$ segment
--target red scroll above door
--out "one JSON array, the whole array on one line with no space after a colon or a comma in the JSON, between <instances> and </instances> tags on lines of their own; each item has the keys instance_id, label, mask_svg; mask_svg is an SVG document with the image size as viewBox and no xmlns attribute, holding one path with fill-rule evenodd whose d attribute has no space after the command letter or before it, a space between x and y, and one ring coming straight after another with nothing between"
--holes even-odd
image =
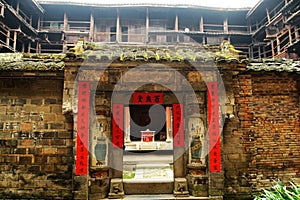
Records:
<instances>
[{"instance_id":1,"label":"red scroll above door","mask_svg":"<svg viewBox=\"0 0 300 200\"><path fill-rule=\"evenodd\" d=\"M150 93L144 92L134 92L132 96L132 103L137 105L140 104L148 105L155 104L163 104L164 102L164 98L163 93L155 92L148 92Z\"/></svg>"}]
</instances>

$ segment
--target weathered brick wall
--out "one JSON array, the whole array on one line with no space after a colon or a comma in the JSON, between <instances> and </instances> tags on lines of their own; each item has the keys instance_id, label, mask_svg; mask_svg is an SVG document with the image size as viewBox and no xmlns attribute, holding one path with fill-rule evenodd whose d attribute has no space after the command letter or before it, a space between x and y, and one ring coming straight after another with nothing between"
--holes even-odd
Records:
<instances>
[{"instance_id":1,"label":"weathered brick wall","mask_svg":"<svg viewBox=\"0 0 300 200\"><path fill-rule=\"evenodd\" d=\"M251 139L252 146L251 150L252 154L252 158L249 164L249 171L254 190L269 186L273 184L272 179L276 180L279 179L286 183L289 181L293 180L298 183L300 183L300 128L299 95L299 91L297 85L297 79L285 73L278 74L274 73L265 73L267 74L253 75L252 78L253 105L253 127L252 131L253 135Z\"/></svg>"},{"instance_id":2,"label":"weathered brick wall","mask_svg":"<svg viewBox=\"0 0 300 200\"><path fill-rule=\"evenodd\" d=\"M0 79L0 172L0 198L30 198L34 197L43 198L66 198L70 199L72 196L72 169L73 161L72 118L68 119L62 113L62 100L63 80L54 77L48 78L35 77L33 78L9 77Z\"/></svg>"},{"instance_id":3,"label":"weathered brick wall","mask_svg":"<svg viewBox=\"0 0 300 200\"><path fill-rule=\"evenodd\" d=\"M226 195L227 199L234 199L251 198L251 194L274 184L274 180L281 180L285 183L292 181L299 183L300 167L300 142L299 135L300 131L299 96L299 78L288 73L248 72L249 73L239 74L232 79L232 85L234 97L234 117L226 120L224 131L224 146L223 153L225 173L225 179Z\"/></svg>"}]
</instances>

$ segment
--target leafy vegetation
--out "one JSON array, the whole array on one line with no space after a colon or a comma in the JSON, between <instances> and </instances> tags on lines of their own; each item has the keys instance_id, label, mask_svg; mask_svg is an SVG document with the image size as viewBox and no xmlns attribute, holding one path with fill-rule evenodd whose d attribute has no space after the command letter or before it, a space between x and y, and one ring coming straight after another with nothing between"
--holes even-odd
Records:
<instances>
[{"instance_id":1,"label":"leafy vegetation","mask_svg":"<svg viewBox=\"0 0 300 200\"><path fill-rule=\"evenodd\" d=\"M291 182L291 187L286 187L282 182L278 181L270 190L264 189L260 196L255 197L255 200L300 200L300 185L296 186L295 184Z\"/></svg>"}]
</instances>

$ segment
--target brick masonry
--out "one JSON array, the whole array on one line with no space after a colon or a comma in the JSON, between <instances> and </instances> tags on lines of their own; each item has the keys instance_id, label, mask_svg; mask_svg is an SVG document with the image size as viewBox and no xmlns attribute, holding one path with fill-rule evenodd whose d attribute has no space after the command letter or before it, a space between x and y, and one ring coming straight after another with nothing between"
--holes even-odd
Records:
<instances>
[{"instance_id":1,"label":"brick masonry","mask_svg":"<svg viewBox=\"0 0 300 200\"><path fill-rule=\"evenodd\" d=\"M48 199L52 198L57 199L68 198L72 198L72 175L73 153L72 130L72 121L68 120L61 110L62 100L63 79L47 79L40 77L30 78L14 77L0 78L0 168L1 172L0 177L0 198L24 198L35 197Z\"/></svg>"},{"instance_id":2,"label":"brick masonry","mask_svg":"<svg viewBox=\"0 0 300 200\"><path fill-rule=\"evenodd\" d=\"M76 127L73 122L72 109L75 104L74 82L76 78L79 64L70 63L65 67L64 78L53 78L37 76L32 78L19 77L0 77L0 171L0 198L27 198L32 197L62 199L94 199L107 196L110 178L119 176L116 172L105 166L97 166L97 162L91 157L89 176L75 176L73 172L75 168L74 161L75 144L74 139L76 135ZM226 92L225 106L222 111L225 122L222 137L222 173L211 173L205 172L208 176L208 190L206 194L222 199L222 195L226 199L251 199L253 194L265 187L269 187L273 184L273 180L279 179L286 183L290 180L300 184L300 170L300 142L299 135L300 131L299 96L299 76L291 73L259 72L245 71L245 65L232 63L219 65ZM104 132L107 137L111 137L110 128L110 110L111 92L119 77L128 70L129 66L118 64L105 72L101 79L102 84L98 85L94 104L98 122L105 126ZM209 71L206 78L198 74L185 69L181 66L174 64L173 68L181 72L199 94L204 94L206 89L203 79L208 80L211 75ZM99 71L87 71L81 79L85 81L85 77L92 77L92 82L97 83ZM165 88L152 85L140 87L140 89L153 91L166 90ZM205 105L201 103L200 108L204 119L206 110ZM97 129L96 124L91 124L91 130ZM166 83L174 79L165 79ZM205 102L204 95L201 102ZM137 82L143 80L136 78Z\"/></svg>"},{"instance_id":3,"label":"brick masonry","mask_svg":"<svg viewBox=\"0 0 300 200\"><path fill-rule=\"evenodd\" d=\"M232 98L233 104L234 117L226 121L224 129L224 148L223 148L225 176L225 195L228 199L245 198L251 198L251 194L259 191L263 188L268 188L272 186L276 180L281 180L287 185L289 181L293 181L298 185L300 182L299 176L300 174L300 145L299 135L300 131L299 98L299 76L289 73L255 72L247 72L233 77L231 84L232 84L234 98Z\"/></svg>"}]
</instances>

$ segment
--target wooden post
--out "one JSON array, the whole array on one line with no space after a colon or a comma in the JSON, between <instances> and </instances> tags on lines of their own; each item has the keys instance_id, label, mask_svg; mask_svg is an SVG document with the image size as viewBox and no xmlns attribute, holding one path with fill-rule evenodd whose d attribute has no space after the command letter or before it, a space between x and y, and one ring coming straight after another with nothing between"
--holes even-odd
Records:
<instances>
[{"instance_id":1,"label":"wooden post","mask_svg":"<svg viewBox=\"0 0 300 200\"><path fill-rule=\"evenodd\" d=\"M263 48L263 57L266 58L267 57L266 54L266 49L264 45Z\"/></svg>"},{"instance_id":2,"label":"wooden post","mask_svg":"<svg viewBox=\"0 0 300 200\"><path fill-rule=\"evenodd\" d=\"M116 42L120 42L120 15L119 8L117 8L117 14L116 29Z\"/></svg>"},{"instance_id":3,"label":"wooden post","mask_svg":"<svg viewBox=\"0 0 300 200\"><path fill-rule=\"evenodd\" d=\"M228 33L228 19L226 18L223 23L224 32L227 33Z\"/></svg>"},{"instance_id":4,"label":"wooden post","mask_svg":"<svg viewBox=\"0 0 300 200\"><path fill-rule=\"evenodd\" d=\"M295 27L294 30L295 28L295 38L296 40L300 38L299 37L298 31L300 28Z\"/></svg>"},{"instance_id":5,"label":"wooden post","mask_svg":"<svg viewBox=\"0 0 300 200\"><path fill-rule=\"evenodd\" d=\"M170 107L166 107L166 135L167 139L166 137L166 142L171 142L172 140L172 135L171 120L171 112Z\"/></svg>"},{"instance_id":6,"label":"wooden post","mask_svg":"<svg viewBox=\"0 0 300 200\"><path fill-rule=\"evenodd\" d=\"M25 52L25 45L23 41L22 43L22 47L21 52Z\"/></svg>"},{"instance_id":7,"label":"wooden post","mask_svg":"<svg viewBox=\"0 0 300 200\"><path fill-rule=\"evenodd\" d=\"M281 50L280 47L280 42L279 37L276 37L277 45L277 54L280 54Z\"/></svg>"},{"instance_id":8,"label":"wooden post","mask_svg":"<svg viewBox=\"0 0 300 200\"><path fill-rule=\"evenodd\" d=\"M251 47L248 47L248 50L249 58L254 58L252 57L251 56Z\"/></svg>"},{"instance_id":9,"label":"wooden post","mask_svg":"<svg viewBox=\"0 0 300 200\"><path fill-rule=\"evenodd\" d=\"M19 14L20 4L19 6L19 1L17 1L16 10L17 14Z\"/></svg>"},{"instance_id":10,"label":"wooden post","mask_svg":"<svg viewBox=\"0 0 300 200\"><path fill-rule=\"evenodd\" d=\"M31 41L29 41L28 46L27 52L30 53L31 49Z\"/></svg>"},{"instance_id":11,"label":"wooden post","mask_svg":"<svg viewBox=\"0 0 300 200\"><path fill-rule=\"evenodd\" d=\"M178 14L176 13L175 19L175 23L174 28L176 32L178 32L179 28ZM178 33L176 33L176 43L180 42L179 41L179 37Z\"/></svg>"},{"instance_id":12,"label":"wooden post","mask_svg":"<svg viewBox=\"0 0 300 200\"><path fill-rule=\"evenodd\" d=\"M275 55L275 51L274 42L275 41L271 40L271 45L272 55L273 59Z\"/></svg>"},{"instance_id":13,"label":"wooden post","mask_svg":"<svg viewBox=\"0 0 300 200\"><path fill-rule=\"evenodd\" d=\"M62 52L65 53L67 52L67 41L65 39L65 33L62 33L62 42L63 40L62 48Z\"/></svg>"},{"instance_id":14,"label":"wooden post","mask_svg":"<svg viewBox=\"0 0 300 200\"><path fill-rule=\"evenodd\" d=\"M174 24L175 29L173 30L178 31L178 14L176 12L175 22L175 26Z\"/></svg>"},{"instance_id":15,"label":"wooden post","mask_svg":"<svg viewBox=\"0 0 300 200\"><path fill-rule=\"evenodd\" d=\"M38 17L37 30L41 30L41 17L40 16Z\"/></svg>"},{"instance_id":16,"label":"wooden post","mask_svg":"<svg viewBox=\"0 0 300 200\"><path fill-rule=\"evenodd\" d=\"M248 25L249 28L249 32L252 33L252 25L250 20L248 21L249 27Z\"/></svg>"},{"instance_id":17,"label":"wooden post","mask_svg":"<svg viewBox=\"0 0 300 200\"><path fill-rule=\"evenodd\" d=\"M125 137L125 143L129 143L131 142L130 135L130 110L128 105L126 108L125 106L125 123L124 121L125 126L125 130L124 131L125 135L124 139Z\"/></svg>"},{"instance_id":18,"label":"wooden post","mask_svg":"<svg viewBox=\"0 0 300 200\"><path fill-rule=\"evenodd\" d=\"M270 16L269 11L267 8L266 8L267 17L268 21L269 24L271 20Z\"/></svg>"},{"instance_id":19,"label":"wooden post","mask_svg":"<svg viewBox=\"0 0 300 200\"><path fill-rule=\"evenodd\" d=\"M90 26L89 39L90 41L94 41L94 24L95 26L94 20L93 13L91 13L90 18Z\"/></svg>"},{"instance_id":20,"label":"wooden post","mask_svg":"<svg viewBox=\"0 0 300 200\"><path fill-rule=\"evenodd\" d=\"M289 40L289 41L290 46L293 42L292 34L291 30L291 26L289 24L288 28Z\"/></svg>"},{"instance_id":21,"label":"wooden post","mask_svg":"<svg viewBox=\"0 0 300 200\"><path fill-rule=\"evenodd\" d=\"M68 29L68 19L66 11L64 14L64 31L67 31Z\"/></svg>"},{"instance_id":22,"label":"wooden post","mask_svg":"<svg viewBox=\"0 0 300 200\"><path fill-rule=\"evenodd\" d=\"M150 42L149 41L149 37L148 39L149 35L148 36L149 32L149 8L146 8L146 30L145 35L146 33L145 37L146 35L146 43Z\"/></svg>"},{"instance_id":23,"label":"wooden post","mask_svg":"<svg viewBox=\"0 0 300 200\"><path fill-rule=\"evenodd\" d=\"M10 31L8 29L6 40L6 44L9 48L10 44Z\"/></svg>"},{"instance_id":24,"label":"wooden post","mask_svg":"<svg viewBox=\"0 0 300 200\"><path fill-rule=\"evenodd\" d=\"M199 30L200 32L204 32L204 25L203 16L201 16L199 26Z\"/></svg>"},{"instance_id":25,"label":"wooden post","mask_svg":"<svg viewBox=\"0 0 300 200\"><path fill-rule=\"evenodd\" d=\"M14 31L13 42L13 50L16 51L17 43L17 31Z\"/></svg>"}]
</instances>

